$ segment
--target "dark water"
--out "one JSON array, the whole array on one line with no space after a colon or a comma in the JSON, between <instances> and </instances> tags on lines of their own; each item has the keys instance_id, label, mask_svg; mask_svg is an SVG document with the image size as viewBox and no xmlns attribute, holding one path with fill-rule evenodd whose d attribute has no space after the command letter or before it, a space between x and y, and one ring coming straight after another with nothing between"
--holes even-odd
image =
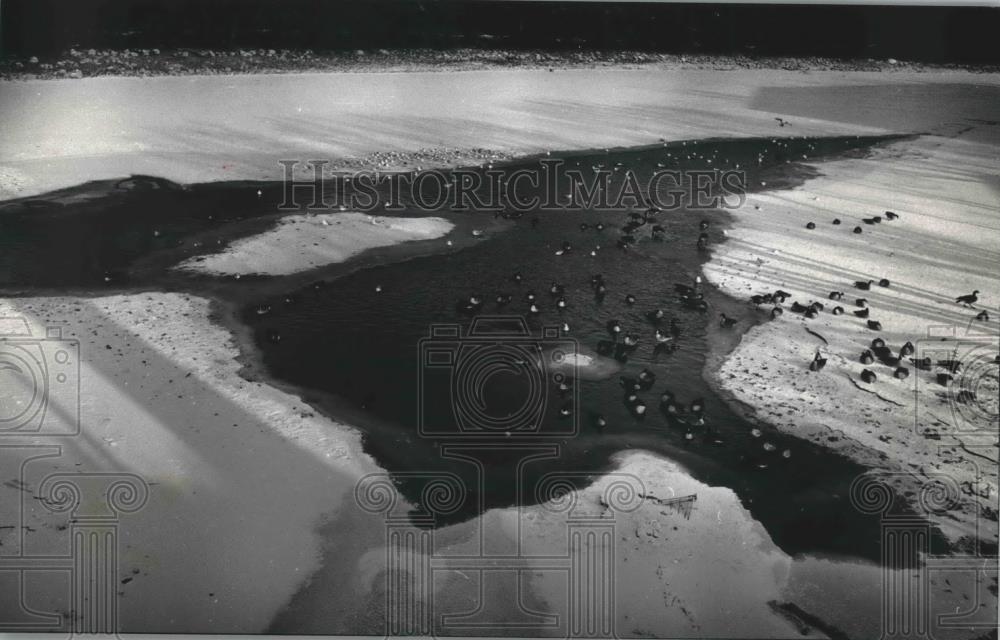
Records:
<instances>
[{"instance_id":1,"label":"dark water","mask_svg":"<svg viewBox=\"0 0 1000 640\"><path fill-rule=\"evenodd\" d=\"M345 273L319 270L313 283L301 277L225 280L167 272L165 266L275 224L281 185L240 184L181 187L150 178L119 185L100 184L0 207L0 290L63 287L89 290L150 285L218 295L242 305L269 374L302 390L310 402L363 429L366 450L397 477L400 489L419 506L426 483L419 473L454 472L469 488L469 498L439 524L466 519L493 507L535 503L538 478L556 470L580 473L580 486L610 467L614 453L639 447L678 461L703 483L730 487L787 553L820 552L878 560L879 522L852 509L847 489L864 468L814 445L765 429L760 435L713 394L701 377L706 350L706 328L725 307L745 325L757 318L751 308L733 303L706 287L707 312L686 308L673 290L675 282L691 285L707 255L694 246L704 219L710 243L721 241L727 214L718 210L663 212L634 232L636 243L625 250L616 246L626 214L595 210L529 211L468 248ZM567 166L615 168L613 185L630 169L642 184L656 168L745 168L750 189L790 187L810 173L794 160L862 151L882 138L827 139L708 141L564 156ZM493 354L542 345L544 360L554 350L592 352L610 337L605 325L613 318L641 341L616 374L604 380L573 379L568 392L560 392L550 367L535 367L530 352L470 388L469 364L487 363ZM527 335L494 335L476 352L468 336L476 314L461 313L455 304L476 294L487 300L477 314L524 318ZM658 408L660 393L669 389L684 406L703 398L705 424L669 422ZM655 385L638 393L648 408L639 420L624 401L619 376L636 377L643 368L655 373ZM679 330L676 352L654 353L654 327L645 314L657 308L664 310L663 330L673 318ZM438 211L457 223L460 234L493 215ZM456 415L455 408L470 408L477 388L489 421ZM559 311L549 290L553 281L564 286L565 310ZM591 276L600 273L608 293L599 301L591 289ZM509 163L505 171L538 167L538 158ZM432 327L457 328L458 337L432 337ZM511 304L499 310L493 300L500 292L511 295ZM534 291L539 313L532 316L524 296ZM526 422L504 418L527 406ZM653 223L664 227L661 241L650 237ZM596 415L604 416L607 427L597 426ZM556 256L567 241L573 250Z\"/></svg>"}]
</instances>

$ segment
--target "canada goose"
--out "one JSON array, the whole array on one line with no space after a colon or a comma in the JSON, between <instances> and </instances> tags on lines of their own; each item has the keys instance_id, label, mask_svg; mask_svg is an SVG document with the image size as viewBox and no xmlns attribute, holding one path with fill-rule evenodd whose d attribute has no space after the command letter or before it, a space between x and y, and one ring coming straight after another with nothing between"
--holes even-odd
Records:
<instances>
[{"instance_id":1,"label":"canada goose","mask_svg":"<svg viewBox=\"0 0 1000 640\"><path fill-rule=\"evenodd\" d=\"M864 369L861 374L861 379L866 383L870 384L874 383L877 379L875 373L868 369Z\"/></svg>"},{"instance_id":2,"label":"canada goose","mask_svg":"<svg viewBox=\"0 0 1000 640\"><path fill-rule=\"evenodd\" d=\"M906 379L909 375L909 371L907 368L900 366L895 369L894 373L894 377L901 380Z\"/></svg>"},{"instance_id":3,"label":"canada goose","mask_svg":"<svg viewBox=\"0 0 1000 640\"><path fill-rule=\"evenodd\" d=\"M946 373L938 373L936 377L937 383L942 386L950 386L953 380L953 375Z\"/></svg>"},{"instance_id":4,"label":"canada goose","mask_svg":"<svg viewBox=\"0 0 1000 640\"><path fill-rule=\"evenodd\" d=\"M704 409L704 398L697 398L691 402L690 407L690 411L693 413L701 413Z\"/></svg>"},{"instance_id":5,"label":"canada goose","mask_svg":"<svg viewBox=\"0 0 1000 640\"><path fill-rule=\"evenodd\" d=\"M864 350L861 355L860 360L861 364L869 365L874 362L874 356L871 350Z\"/></svg>"},{"instance_id":6,"label":"canada goose","mask_svg":"<svg viewBox=\"0 0 1000 640\"><path fill-rule=\"evenodd\" d=\"M815 223L810 221L806 224L806 228L809 230L814 230L816 227Z\"/></svg>"},{"instance_id":7,"label":"canada goose","mask_svg":"<svg viewBox=\"0 0 1000 640\"><path fill-rule=\"evenodd\" d=\"M845 313L845 311L843 307L838 305L832 309L832 313L837 316L841 315Z\"/></svg>"},{"instance_id":8,"label":"canada goose","mask_svg":"<svg viewBox=\"0 0 1000 640\"><path fill-rule=\"evenodd\" d=\"M556 282L552 282L550 289L550 294L554 296L563 294L565 291L565 286Z\"/></svg>"},{"instance_id":9,"label":"canada goose","mask_svg":"<svg viewBox=\"0 0 1000 640\"><path fill-rule=\"evenodd\" d=\"M844 293L839 291L832 291L829 295L829 299L837 301L840 301L843 297Z\"/></svg>"},{"instance_id":10,"label":"canada goose","mask_svg":"<svg viewBox=\"0 0 1000 640\"><path fill-rule=\"evenodd\" d=\"M855 226L852 233L859 234L863 233L863 231L861 227L859 226Z\"/></svg>"},{"instance_id":11,"label":"canada goose","mask_svg":"<svg viewBox=\"0 0 1000 640\"><path fill-rule=\"evenodd\" d=\"M616 336L621 333L621 327L620 323L616 320L611 320L607 322L606 327L609 334Z\"/></svg>"},{"instance_id":12,"label":"canada goose","mask_svg":"<svg viewBox=\"0 0 1000 640\"><path fill-rule=\"evenodd\" d=\"M899 216L895 213L891 211L885 211L885 216L887 220L896 220Z\"/></svg>"},{"instance_id":13,"label":"canada goose","mask_svg":"<svg viewBox=\"0 0 1000 640\"><path fill-rule=\"evenodd\" d=\"M636 300L635 296L631 294L627 294L624 299L625 303L630 306L634 305L636 301Z\"/></svg>"},{"instance_id":14,"label":"canada goose","mask_svg":"<svg viewBox=\"0 0 1000 640\"><path fill-rule=\"evenodd\" d=\"M867 323L868 328L875 331L882 331L882 326L880 322L875 320L868 320Z\"/></svg>"},{"instance_id":15,"label":"canada goose","mask_svg":"<svg viewBox=\"0 0 1000 640\"><path fill-rule=\"evenodd\" d=\"M863 298L857 298L855 301L855 305L858 307L865 307L869 304L868 303L867 299Z\"/></svg>"},{"instance_id":16,"label":"canada goose","mask_svg":"<svg viewBox=\"0 0 1000 640\"><path fill-rule=\"evenodd\" d=\"M870 311L867 307L863 309L859 310L853 312L856 317L863 318L868 318Z\"/></svg>"},{"instance_id":17,"label":"canada goose","mask_svg":"<svg viewBox=\"0 0 1000 640\"><path fill-rule=\"evenodd\" d=\"M564 297L559 297L556 304L557 304L557 308L561 311L566 309L567 305L566 301Z\"/></svg>"},{"instance_id":18,"label":"canada goose","mask_svg":"<svg viewBox=\"0 0 1000 640\"><path fill-rule=\"evenodd\" d=\"M882 287L886 288L890 287L890 282L888 279L882 278L878 283L880 287Z\"/></svg>"},{"instance_id":19,"label":"canada goose","mask_svg":"<svg viewBox=\"0 0 1000 640\"><path fill-rule=\"evenodd\" d=\"M986 310L982 310L978 315L977 313L976 320L979 321L989 321L989 315L987 311Z\"/></svg>"},{"instance_id":20,"label":"canada goose","mask_svg":"<svg viewBox=\"0 0 1000 640\"><path fill-rule=\"evenodd\" d=\"M654 336L657 343L660 344L668 342L673 340L672 336L669 336L663 333L660 329L656 329Z\"/></svg>"},{"instance_id":21,"label":"canada goose","mask_svg":"<svg viewBox=\"0 0 1000 640\"><path fill-rule=\"evenodd\" d=\"M839 218L835 218L832 222L833 225L839 225L841 224L841 220Z\"/></svg>"},{"instance_id":22,"label":"canada goose","mask_svg":"<svg viewBox=\"0 0 1000 640\"><path fill-rule=\"evenodd\" d=\"M862 290L870 290L873 280L869 280L867 281L856 281L854 284L855 288Z\"/></svg>"},{"instance_id":23,"label":"canada goose","mask_svg":"<svg viewBox=\"0 0 1000 640\"><path fill-rule=\"evenodd\" d=\"M663 310L658 308L657 310L650 311L646 313L646 318L651 322L655 324L659 323L665 316Z\"/></svg>"},{"instance_id":24,"label":"canada goose","mask_svg":"<svg viewBox=\"0 0 1000 640\"><path fill-rule=\"evenodd\" d=\"M656 374L647 368L641 371L638 377L639 383L642 389L647 390L652 387L656 379Z\"/></svg>"},{"instance_id":25,"label":"canada goose","mask_svg":"<svg viewBox=\"0 0 1000 640\"><path fill-rule=\"evenodd\" d=\"M784 310L780 307L777 307L777 306L772 309L770 314L772 319L774 319L782 315Z\"/></svg>"},{"instance_id":26,"label":"canada goose","mask_svg":"<svg viewBox=\"0 0 1000 640\"><path fill-rule=\"evenodd\" d=\"M976 290L971 294L960 296L955 299L956 303L960 303L966 306L971 306L975 304L978 300L978 296L979 290Z\"/></svg>"},{"instance_id":27,"label":"canada goose","mask_svg":"<svg viewBox=\"0 0 1000 640\"><path fill-rule=\"evenodd\" d=\"M817 350L812 361L809 366L810 371L818 372L824 368L827 362L827 358L822 358L819 350Z\"/></svg>"},{"instance_id":28,"label":"canada goose","mask_svg":"<svg viewBox=\"0 0 1000 640\"><path fill-rule=\"evenodd\" d=\"M885 341L881 338L874 338L871 343L871 349L881 349L886 347Z\"/></svg>"},{"instance_id":29,"label":"canada goose","mask_svg":"<svg viewBox=\"0 0 1000 640\"><path fill-rule=\"evenodd\" d=\"M723 328L731 328L737 323L737 319L727 317L725 313L720 313L720 326Z\"/></svg>"},{"instance_id":30,"label":"canada goose","mask_svg":"<svg viewBox=\"0 0 1000 640\"><path fill-rule=\"evenodd\" d=\"M911 355L915 352L915 348L912 342L908 341L900 348L900 355L904 357Z\"/></svg>"},{"instance_id":31,"label":"canada goose","mask_svg":"<svg viewBox=\"0 0 1000 640\"><path fill-rule=\"evenodd\" d=\"M920 359L912 358L910 360L911 364L916 368L921 370L928 371L932 369L933 365L932 361L930 357L925 357Z\"/></svg>"}]
</instances>

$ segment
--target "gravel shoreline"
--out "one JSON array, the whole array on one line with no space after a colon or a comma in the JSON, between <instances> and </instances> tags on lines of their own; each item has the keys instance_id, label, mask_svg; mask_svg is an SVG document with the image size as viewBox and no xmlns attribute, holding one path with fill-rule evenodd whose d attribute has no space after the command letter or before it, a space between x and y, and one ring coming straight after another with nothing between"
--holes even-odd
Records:
<instances>
[{"instance_id":1,"label":"gravel shoreline","mask_svg":"<svg viewBox=\"0 0 1000 640\"><path fill-rule=\"evenodd\" d=\"M159 50L154 49L72 49L51 57L24 56L0 58L0 80L58 79L109 76L215 75L336 71L341 72L377 72L444 71L515 68L536 69L657 66L667 69L722 70L744 69L748 70L775 69L794 71L960 71L987 73L1000 72L1000 66L956 64L938 65L887 59L841 59L814 57L755 57L738 55L674 54L634 51L592 50L570 51L488 49L454 49L445 51L428 49L324 51L285 49L238 49L234 50L192 49Z\"/></svg>"}]
</instances>

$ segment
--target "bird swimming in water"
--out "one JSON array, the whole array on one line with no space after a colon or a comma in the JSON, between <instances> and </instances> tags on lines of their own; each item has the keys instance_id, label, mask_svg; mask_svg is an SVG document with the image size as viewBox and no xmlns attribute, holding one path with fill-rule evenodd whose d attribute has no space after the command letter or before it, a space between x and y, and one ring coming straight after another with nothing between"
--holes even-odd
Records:
<instances>
[{"instance_id":1,"label":"bird swimming in water","mask_svg":"<svg viewBox=\"0 0 1000 640\"><path fill-rule=\"evenodd\" d=\"M536 294L532 291L528 291L525 295L525 301L530 303L535 301L536 297Z\"/></svg>"},{"instance_id":2,"label":"bird swimming in water","mask_svg":"<svg viewBox=\"0 0 1000 640\"><path fill-rule=\"evenodd\" d=\"M655 373L646 368L639 373L638 380L642 389L647 390L652 387L656 379Z\"/></svg>"},{"instance_id":3,"label":"bird swimming in water","mask_svg":"<svg viewBox=\"0 0 1000 640\"><path fill-rule=\"evenodd\" d=\"M701 413L704 409L704 398L697 398L691 402L690 407L690 411L693 413Z\"/></svg>"},{"instance_id":4,"label":"bird swimming in water","mask_svg":"<svg viewBox=\"0 0 1000 640\"><path fill-rule=\"evenodd\" d=\"M564 297L559 297L556 304L557 304L557 308L560 310L565 310L567 306L567 305L566 301Z\"/></svg>"},{"instance_id":5,"label":"bird swimming in water","mask_svg":"<svg viewBox=\"0 0 1000 640\"><path fill-rule=\"evenodd\" d=\"M835 218L832 222L833 225L839 225L841 224L841 220L839 218Z\"/></svg>"},{"instance_id":6,"label":"bird swimming in water","mask_svg":"<svg viewBox=\"0 0 1000 640\"><path fill-rule=\"evenodd\" d=\"M815 223L810 221L806 224L806 228L809 230L814 230L816 227Z\"/></svg>"},{"instance_id":7,"label":"bird swimming in water","mask_svg":"<svg viewBox=\"0 0 1000 640\"><path fill-rule=\"evenodd\" d=\"M725 313L720 313L720 319L719 323L721 328L731 328L737 323L737 319L727 317Z\"/></svg>"},{"instance_id":8,"label":"bird swimming in water","mask_svg":"<svg viewBox=\"0 0 1000 640\"><path fill-rule=\"evenodd\" d=\"M966 295L957 297L955 300L956 303L960 303L966 306L970 307L974 305L978 300L978 296L979 290L975 290L973 293Z\"/></svg>"},{"instance_id":9,"label":"bird swimming in water","mask_svg":"<svg viewBox=\"0 0 1000 640\"><path fill-rule=\"evenodd\" d=\"M532 315L538 315L540 314L540 310L536 304L532 303L529 308L529 313Z\"/></svg>"},{"instance_id":10,"label":"bird swimming in water","mask_svg":"<svg viewBox=\"0 0 1000 640\"><path fill-rule=\"evenodd\" d=\"M630 306L635 304L636 300L635 296L631 294L627 294L624 299L625 303L629 305Z\"/></svg>"},{"instance_id":11,"label":"bird swimming in water","mask_svg":"<svg viewBox=\"0 0 1000 640\"><path fill-rule=\"evenodd\" d=\"M623 343L626 347L633 348L637 347L639 343L639 336L633 333L626 333L623 339Z\"/></svg>"},{"instance_id":12,"label":"bird swimming in water","mask_svg":"<svg viewBox=\"0 0 1000 640\"><path fill-rule=\"evenodd\" d=\"M606 326L608 333L616 337L620 334L622 329L620 323L616 320L609 320Z\"/></svg>"},{"instance_id":13,"label":"bird swimming in water","mask_svg":"<svg viewBox=\"0 0 1000 640\"><path fill-rule=\"evenodd\" d=\"M878 283L880 287L888 288L890 285L890 281L887 279L883 278Z\"/></svg>"},{"instance_id":14,"label":"bird swimming in water","mask_svg":"<svg viewBox=\"0 0 1000 640\"><path fill-rule=\"evenodd\" d=\"M673 337L665 334L658 328L657 328L654 335L656 342L660 344L668 342L673 340Z\"/></svg>"},{"instance_id":15,"label":"bird swimming in water","mask_svg":"<svg viewBox=\"0 0 1000 640\"><path fill-rule=\"evenodd\" d=\"M512 282L521 283L523 278L520 272L515 272L511 277Z\"/></svg>"},{"instance_id":16,"label":"bird swimming in water","mask_svg":"<svg viewBox=\"0 0 1000 640\"><path fill-rule=\"evenodd\" d=\"M650 311L646 313L646 318L651 322L655 324L659 323L665 316L663 310L658 308L657 310Z\"/></svg>"},{"instance_id":17,"label":"bird swimming in water","mask_svg":"<svg viewBox=\"0 0 1000 640\"><path fill-rule=\"evenodd\" d=\"M552 281L550 288L550 294L554 296L563 294L565 291L565 287L561 284Z\"/></svg>"},{"instance_id":18,"label":"bird swimming in water","mask_svg":"<svg viewBox=\"0 0 1000 640\"><path fill-rule=\"evenodd\" d=\"M596 427L600 430L602 430L607 427L607 421L605 417L601 414L597 414L594 418L594 423Z\"/></svg>"},{"instance_id":19,"label":"bird swimming in water","mask_svg":"<svg viewBox=\"0 0 1000 640\"><path fill-rule=\"evenodd\" d=\"M498 307L503 307L510 303L512 299L511 295L507 294L498 294L496 297L496 303Z\"/></svg>"},{"instance_id":20,"label":"bird swimming in water","mask_svg":"<svg viewBox=\"0 0 1000 640\"><path fill-rule=\"evenodd\" d=\"M859 226L855 226L852 233L859 234L863 233L863 231L861 227Z\"/></svg>"},{"instance_id":21,"label":"bird swimming in water","mask_svg":"<svg viewBox=\"0 0 1000 640\"><path fill-rule=\"evenodd\" d=\"M855 288L862 290L870 290L873 280L869 280L867 281L856 281L854 284Z\"/></svg>"}]
</instances>

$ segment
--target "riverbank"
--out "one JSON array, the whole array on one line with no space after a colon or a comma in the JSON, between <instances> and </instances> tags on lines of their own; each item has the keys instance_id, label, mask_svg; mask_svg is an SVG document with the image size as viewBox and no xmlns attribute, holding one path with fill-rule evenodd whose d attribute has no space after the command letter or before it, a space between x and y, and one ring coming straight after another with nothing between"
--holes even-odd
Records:
<instances>
[{"instance_id":1,"label":"riverbank","mask_svg":"<svg viewBox=\"0 0 1000 640\"><path fill-rule=\"evenodd\" d=\"M357 479L377 468L362 450L359 432L318 415L300 399L268 385L243 379L231 334L210 322L210 301L189 295L164 292L93 298L19 298L0 301L0 315L27 319L34 335L45 335L46 326L62 326L64 338L80 340L80 433L77 437L27 439L26 443L62 445L62 456L26 466L22 480L29 490L51 472L135 472L150 485L148 502L140 512L123 517L119 565L121 629L181 633L260 632L311 573L319 560L322 543L316 533L317 519L349 502ZM36 553L55 553L61 548L65 516L32 511L25 543ZM43 610L66 606L47 581L30 593L28 602ZM17 470L16 450L4 450L2 468ZM49 411L72 416L73 407L53 403ZM5 503L16 493L4 486Z\"/></svg>"},{"instance_id":2,"label":"riverbank","mask_svg":"<svg viewBox=\"0 0 1000 640\"><path fill-rule=\"evenodd\" d=\"M782 288L803 304L816 300L827 306L815 321L791 312L750 329L728 359L708 375L716 384L752 410L754 417L880 468L901 474L898 481L907 495L916 496L920 487L936 474L945 474L961 490L961 505L932 518L952 540L968 547L977 536L995 548L997 479L996 394L997 317L975 320L980 310L994 311L1000 304L1000 287L994 275L1000 265L1000 222L995 217L996 179L988 167L997 147L959 135L953 138L924 138L899 142L874 150L869 158L832 161L821 166L822 175L791 191L753 194L748 207L734 213L736 223L705 269L706 276L725 293L741 299ZM951 387L937 381L938 366L923 372L904 356L909 378L894 379L894 366L860 364L860 356L876 337L884 339L896 355L905 342L912 342L917 352L911 357L965 361ZM881 322L882 329L874 332L864 319L855 317L857 297L868 299L869 319ZM953 299L979 288L979 309L964 308ZM817 348L828 361L820 374L807 371ZM875 383L862 382L861 371L867 368L877 373ZM855 281L875 279L871 291L855 289ZM974 400L959 398L964 383L979 396ZM829 300L831 291L844 292L843 301ZM837 304L847 311L842 317L830 315ZM882 217L880 224L865 224L861 218ZM887 209L900 216L895 221L885 217ZM950 175L940 173L946 160ZM876 283L888 278L888 288Z\"/></svg>"},{"instance_id":3,"label":"riverbank","mask_svg":"<svg viewBox=\"0 0 1000 640\"><path fill-rule=\"evenodd\" d=\"M329 160L338 168L410 169L464 164L552 150L645 145L659 141L727 137L862 135L927 131L961 108L969 117L991 120L997 74L929 71L867 72L761 70L757 71L638 68L582 69L388 73L320 73L134 78L112 77L46 81L28 80L4 81L0 109L7 116L0 126L0 199L29 197L93 180L121 178L133 174L157 176L182 184L235 180L280 181L285 175L280 160L298 160L296 179L312 179L307 160ZM828 97L790 115L780 95L807 92ZM883 103L892 94L905 112L922 114L913 127L898 127ZM962 96L961 85L974 86L967 101ZM869 123L854 116L862 109ZM704 87L726 87L721 91L705 91Z\"/></svg>"}]
</instances>

